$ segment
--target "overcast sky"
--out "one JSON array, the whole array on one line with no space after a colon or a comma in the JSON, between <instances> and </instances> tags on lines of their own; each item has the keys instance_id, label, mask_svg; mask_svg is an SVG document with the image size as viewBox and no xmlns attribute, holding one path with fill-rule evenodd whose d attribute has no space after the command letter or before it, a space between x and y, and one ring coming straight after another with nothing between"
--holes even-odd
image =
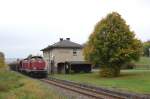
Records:
<instances>
[{"instance_id":1,"label":"overcast sky","mask_svg":"<svg viewBox=\"0 0 150 99\"><path fill-rule=\"evenodd\" d=\"M136 37L144 41L150 39L150 0L0 0L0 51L4 52L7 58L14 58L26 57L29 53L34 54L41 53L40 50L45 47L58 41L60 37L66 38L69 37L73 41L81 44L86 42L94 27L96 23L104 17L109 13L113 11L118 11L126 21L128 25L130 25L131 30L135 31Z\"/></svg>"}]
</instances>

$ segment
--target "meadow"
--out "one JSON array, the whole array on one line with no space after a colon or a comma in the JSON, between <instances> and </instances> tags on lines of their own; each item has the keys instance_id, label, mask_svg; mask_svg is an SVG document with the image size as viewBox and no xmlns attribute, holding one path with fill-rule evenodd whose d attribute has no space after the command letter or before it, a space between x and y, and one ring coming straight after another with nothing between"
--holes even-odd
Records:
<instances>
[{"instance_id":1,"label":"meadow","mask_svg":"<svg viewBox=\"0 0 150 99\"><path fill-rule=\"evenodd\" d=\"M66 99L66 97L61 95L49 88L43 83L39 81L27 77L18 73L11 71L6 70L4 69L0 69L0 99Z\"/></svg>"}]
</instances>

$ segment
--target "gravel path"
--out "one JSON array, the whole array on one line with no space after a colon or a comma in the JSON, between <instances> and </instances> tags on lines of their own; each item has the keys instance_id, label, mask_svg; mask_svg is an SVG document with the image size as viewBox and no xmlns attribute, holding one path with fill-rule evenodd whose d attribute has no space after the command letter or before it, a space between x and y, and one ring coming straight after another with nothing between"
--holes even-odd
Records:
<instances>
[{"instance_id":1,"label":"gravel path","mask_svg":"<svg viewBox=\"0 0 150 99\"><path fill-rule=\"evenodd\" d=\"M84 95L78 93L68 90L58 87L57 86L44 83L45 84L49 87L48 88L52 89L53 91L63 96L67 97L67 99L93 99L95 98L88 97ZM43 83L43 82L42 81L42 83Z\"/></svg>"}]
</instances>

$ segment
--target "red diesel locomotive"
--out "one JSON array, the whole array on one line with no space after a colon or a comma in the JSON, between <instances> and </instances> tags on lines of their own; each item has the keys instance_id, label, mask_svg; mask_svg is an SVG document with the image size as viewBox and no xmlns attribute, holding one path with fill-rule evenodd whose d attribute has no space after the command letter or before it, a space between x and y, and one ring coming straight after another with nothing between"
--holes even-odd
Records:
<instances>
[{"instance_id":1,"label":"red diesel locomotive","mask_svg":"<svg viewBox=\"0 0 150 99\"><path fill-rule=\"evenodd\" d=\"M39 76L46 77L47 75L47 70L46 63L42 57L40 56L31 56L33 57L29 57L25 59L21 60L18 68L19 71L30 75L33 76Z\"/></svg>"}]
</instances>

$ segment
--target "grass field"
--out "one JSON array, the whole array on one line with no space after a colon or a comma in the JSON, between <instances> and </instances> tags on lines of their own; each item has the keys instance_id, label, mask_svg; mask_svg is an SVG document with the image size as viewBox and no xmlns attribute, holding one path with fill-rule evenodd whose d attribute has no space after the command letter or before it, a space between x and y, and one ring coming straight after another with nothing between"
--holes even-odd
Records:
<instances>
[{"instance_id":1,"label":"grass field","mask_svg":"<svg viewBox=\"0 0 150 99\"><path fill-rule=\"evenodd\" d=\"M41 82L40 82L36 80L31 79L22 75L11 71L11 72L7 70L0 70L0 99L66 99L66 97L58 94L58 93L53 91Z\"/></svg>"},{"instance_id":2,"label":"grass field","mask_svg":"<svg viewBox=\"0 0 150 99\"><path fill-rule=\"evenodd\" d=\"M60 79L69 80L82 83L90 84L94 85L108 88L118 90L130 91L132 92L141 93L150 94L150 70L124 70L122 71L121 72L121 76L116 78L104 78L100 77L98 72L89 73L85 74L84 73L78 74L57 74L53 75L53 77L60 78Z\"/></svg>"}]
</instances>

